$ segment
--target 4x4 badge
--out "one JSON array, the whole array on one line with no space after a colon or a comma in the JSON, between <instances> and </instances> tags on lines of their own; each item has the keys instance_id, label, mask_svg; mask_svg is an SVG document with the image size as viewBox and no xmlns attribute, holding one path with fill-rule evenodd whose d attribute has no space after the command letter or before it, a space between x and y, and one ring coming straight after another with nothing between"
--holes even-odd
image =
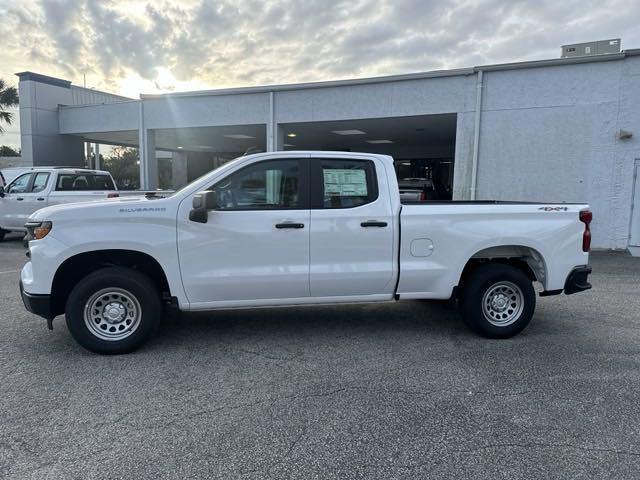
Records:
<instances>
[{"instance_id":1,"label":"4x4 badge","mask_svg":"<svg viewBox=\"0 0 640 480\"><path fill-rule=\"evenodd\" d=\"M568 211L568 207L556 207L546 206L544 207L539 207L538 210L541 210L549 212L552 211Z\"/></svg>"}]
</instances>

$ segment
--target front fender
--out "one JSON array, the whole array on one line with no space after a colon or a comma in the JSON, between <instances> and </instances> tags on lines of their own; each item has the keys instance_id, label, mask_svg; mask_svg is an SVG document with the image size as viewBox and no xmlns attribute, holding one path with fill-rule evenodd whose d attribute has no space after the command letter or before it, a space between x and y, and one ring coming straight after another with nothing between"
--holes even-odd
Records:
<instances>
[{"instance_id":1,"label":"front fender","mask_svg":"<svg viewBox=\"0 0 640 480\"><path fill-rule=\"evenodd\" d=\"M53 280L58 269L65 261L80 254L106 250L126 250L143 253L155 259L163 270L167 279L172 295L176 297L181 305L187 304L186 296L180 279L179 266L175 241L175 224L172 229L167 225L144 226L144 234L138 235L135 239L131 234L127 240L122 240L121 236L127 238L121 229L110 224L109 229L102 238L98 238L95 225L88 225L78 229L61 229L56 232L54 223L54 230L44 239L29 242L31 260L29 269L23 269L23 283L25 291L35 294L50 294L53 286ZM70 244L69 242L83 236L90 236L88 240L81 243ZM130 232L132 226L128 225Z\"/></svg>"}]
</instances>

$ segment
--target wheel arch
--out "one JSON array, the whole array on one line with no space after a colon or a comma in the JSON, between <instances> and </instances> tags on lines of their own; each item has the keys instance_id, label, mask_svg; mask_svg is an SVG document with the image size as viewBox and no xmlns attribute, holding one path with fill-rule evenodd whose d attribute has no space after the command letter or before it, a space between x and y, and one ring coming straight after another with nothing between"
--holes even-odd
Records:
<instances>
[{"instance_id":1,"label":"wheel arch","mask_svg":"<svg viewBox=\"0 0 640 480\"><path fill-rule=\"evenodd\" d=\"M487 247L479 250L470 257L462 269L458 281L458 288L463 287L466 278L480 265L488 263L499 263L511 265L517 268L527 275L531 281L537 281L545 286L548 278L548 270L543 256L538 249L525 245L513 244L511 245L500 245Z\"/></svg>"},{"instance_id":2,"label":"wheel arch","mask_svg":"<svg viewBox=\"0 0 640 480\"><path fill-rule=\"evenodd\" d=\"M51 295L52 303L51 307L54 315L64 314L66 301L71 291L80 280L90 274L100 269L111 266L117 266L135 269L148 276L158 289L162 297L171 297L171 291L167 275L160 263L152 256L147 253L136 250L126 249L103 249L78 253L66 259L57 269L52 282Z\"/></svg>"}]
</instances>

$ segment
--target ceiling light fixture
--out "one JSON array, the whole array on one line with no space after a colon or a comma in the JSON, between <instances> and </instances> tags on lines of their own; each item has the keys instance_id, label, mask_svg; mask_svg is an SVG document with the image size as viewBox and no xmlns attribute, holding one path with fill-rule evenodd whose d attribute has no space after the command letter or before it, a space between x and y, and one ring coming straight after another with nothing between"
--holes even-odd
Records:
<instances>
[{"instance_id":1,"label":"ceiling light fixture","mask_svg":"<svg viewBox=\"0 0 640 480\"><path fill-rule=\"evenodd\" d=\"M339 135L362 135L367 133L365 132L360 130L354 129L350 129L346 130L342 130L332 131L332 133Z\"/></svg>"},{"instance_id":2,"label":"ceiling light fixture","mask_svg":"<svg viewBox=\"0 0 640 480\"><path fill-rule=\"evenodd\" d=\"M183 147L181 146L177 146L177 149L183 149Z\"/></svg>"},{"instance_id":3,"label":"ceiling light fixture","mask_svg":"<svg viewBox=\"0 0 640 480\"><path fill-rule=\"evenodd\" d=\"M243 134L226 134L228 135L223 135L224 137L234 139L252 139L256 138L256 137Z\"/></svg>"},{"instance_id":4,"label":"ceiling light fixture","mask_svg":"<svg viewBox=\"0 0 640 480\"><path fill-rule=\"evenodd\" d=\"M287 135L287 137L291 138L295 138L297 135L297 134L293 132L289 132Z\"/></svg>"},{"instance_id":5,"label":"ceiling light fixture","mask_svg":"<svg viewBox=\"0 0 640 480\"><path fill-rule=\"evenodd\" d=\"M372 144L390 144L395 143L391 140L387 140L383 139L384 140L368 140L365 142Z\"/></svg>"}]
</instances>

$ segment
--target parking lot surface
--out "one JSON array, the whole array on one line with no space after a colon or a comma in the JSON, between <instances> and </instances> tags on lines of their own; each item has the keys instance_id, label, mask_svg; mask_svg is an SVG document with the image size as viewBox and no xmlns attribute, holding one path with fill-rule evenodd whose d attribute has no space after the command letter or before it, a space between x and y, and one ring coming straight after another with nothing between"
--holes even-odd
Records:
<instances>
[{"instance_id":1,"label":"parking lot surface","mask_svg":"<svg viewBox=\"0 0 640 480\"><path fill-rule=\"evenodd\" d=\"M592 255L594 289L580 295L539 298L536 316L524 333L510 340L486 340L469 332L450 304L415 301L392 304L232 311L186 316L165 321L159 334L141 350L131 355L107 357L88 353L72 341L62 317L55 319L53 333L47 330L44 321L24 311L17 288L18 272L25 260L20 239L11 237L0 245L0 477L16 479L77 479L294 478L308 479L483 478L640 478L640 260L617 254L600 253Z\"/></svg>"}]
</instances>

